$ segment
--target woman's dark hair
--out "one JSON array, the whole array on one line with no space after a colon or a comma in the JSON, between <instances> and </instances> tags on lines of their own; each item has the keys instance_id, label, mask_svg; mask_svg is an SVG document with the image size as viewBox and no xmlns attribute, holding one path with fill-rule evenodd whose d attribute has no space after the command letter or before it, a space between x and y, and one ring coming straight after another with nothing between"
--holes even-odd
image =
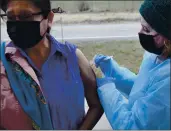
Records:
<instances>
[{"instance_id":1,"label":"woman's dark hair","mask_svg":"<svg viewBox=\"0 0 171 131\"><path fill-rule=\"evenodd\" d=\"M27 1L31 1L37 8L41 9L42 12L44 12L44 16L47 17L47 16L51 10L51 4L50 0L25 0ZM1 0L0 5L0 6L4 12L6 12L8 3L13 0Z\"/></svg>"}]
</instances>

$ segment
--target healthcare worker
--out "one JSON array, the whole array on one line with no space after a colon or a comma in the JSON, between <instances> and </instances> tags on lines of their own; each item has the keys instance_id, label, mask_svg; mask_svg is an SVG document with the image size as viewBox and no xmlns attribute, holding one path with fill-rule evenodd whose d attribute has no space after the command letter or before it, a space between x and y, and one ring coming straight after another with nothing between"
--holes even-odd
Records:
<instances>
[{"instance_id":1,"label":"healthcare worker","mask_svg":"<svg viewBox=\"0 0 171 131\"><path fill-rule=\"evenodd\" d=\"M98 93L103 107L106 115L113 129L131 129L129 130L136 129L154 130L161 129L170 129L170 85L170 68L171 46L171 0L145 0L140 9L142 30L139 33L139 37L141 45L146 51L138 74L137 75L133 73L129 70L125 68L119 66L115 60L108 56L100 55L96 55L94 60L96 65L96 67L100 67L105 77L97 79L98 87Z\"/></svg>"}]
</instances>

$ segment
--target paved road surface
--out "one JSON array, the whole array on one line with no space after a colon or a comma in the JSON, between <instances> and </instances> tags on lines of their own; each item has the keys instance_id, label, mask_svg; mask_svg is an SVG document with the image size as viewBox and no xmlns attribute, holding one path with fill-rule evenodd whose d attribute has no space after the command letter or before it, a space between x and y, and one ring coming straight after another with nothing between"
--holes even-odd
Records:
<instances>
[{"instance_id":1,"label":"paved road surface","mask_svg":"<svg viewBox=\"0 0 171 131\"><path fill-rule=\"evenodd\" d=\"M129 23L113 24L109 24L91 25L67 25L63 26L63 36L64 40L71 40L84 41L99 40L103 39L104 40L123 40L121 39L127 40L129 39L134 40L138 38L137 35L140 29L140 23L136 23ZM53 27L51 33L53 36L59 40L63 39L62 38L62 30L60 25L56 25L54 26ZM1 26L1 39L8 39L8 36L6 32L6 28L3 26Z\"/></svg>"},{"instance_id":2,"label":"paved road surface","mask_svg":"<svg viewBox=\"0 0 171 131\"><path fill-rule=\"evenodd\" d=\"M101 118L100 120L94 128L94 130L100 130L104 129L105 130L109 130L110 129L111 130L112 129L105 115L105 113ZM88 110L88 106L85 100L85 110L87 111Z\"/></svg>"}]
</instances>

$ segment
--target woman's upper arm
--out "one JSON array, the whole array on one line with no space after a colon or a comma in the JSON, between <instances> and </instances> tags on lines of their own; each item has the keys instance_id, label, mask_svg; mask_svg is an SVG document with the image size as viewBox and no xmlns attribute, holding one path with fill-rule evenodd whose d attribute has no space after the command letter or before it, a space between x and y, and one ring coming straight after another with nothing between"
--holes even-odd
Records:
<instances>
[{"instance_id":1,"label":"woman's upper arm","mask_svg":"<svg viewBox=\"0 0 171 131\"><path fill-rule=\"evenodd\" d=\"M98 98L97 89L96 78L95 74L92 69L88 61L82 52L78 49L76 50L76 54L78 58L78 62L79 64L81 77L84 85L85 92L85 96L87 100L87 102L89 106L89 107L94 105L98 106L96 105L100 105L100 102Z\"/></svg>"}]
</instances>

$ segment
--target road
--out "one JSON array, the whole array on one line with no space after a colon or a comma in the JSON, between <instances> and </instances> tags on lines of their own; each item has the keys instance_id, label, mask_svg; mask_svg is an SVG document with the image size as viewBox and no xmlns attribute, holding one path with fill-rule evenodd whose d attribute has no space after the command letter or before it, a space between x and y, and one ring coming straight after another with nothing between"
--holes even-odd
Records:
<instances>
[{"instance_id":1,"label":"road","mask_svg":"<svg viewBox=\"0 0 171 131\"><path fill-rule=\"evenodd\" d=\"M63 25L61 29L61 25L54 25L52 28L51 34L58 40L60 41L62 39L62 35L64 40L71 40L82 41L101 40L127 40L129 39L134 40L138 38L137 35L140 29L141 28L140 23L135 22L134 24L133 22L131 23L112 24L88 25ZM1 40L8 39L8 36L6 32L6 28L5 26L1 26Z\"/></svg>"},{"instance_id":2,"label":"road","mask_svg":"<svg viewBox=\"0 0 171 131\"><path fill-rule=\"evenodd\" d=\"M104 130L102 129L107 130L111 130L112 128L109 123L105 115L105 113L101 118L100 120L96 125L93 130ZM85 110L87 113L88 107L86 100L85 101Z\"/></svg>"}]
</instances>

